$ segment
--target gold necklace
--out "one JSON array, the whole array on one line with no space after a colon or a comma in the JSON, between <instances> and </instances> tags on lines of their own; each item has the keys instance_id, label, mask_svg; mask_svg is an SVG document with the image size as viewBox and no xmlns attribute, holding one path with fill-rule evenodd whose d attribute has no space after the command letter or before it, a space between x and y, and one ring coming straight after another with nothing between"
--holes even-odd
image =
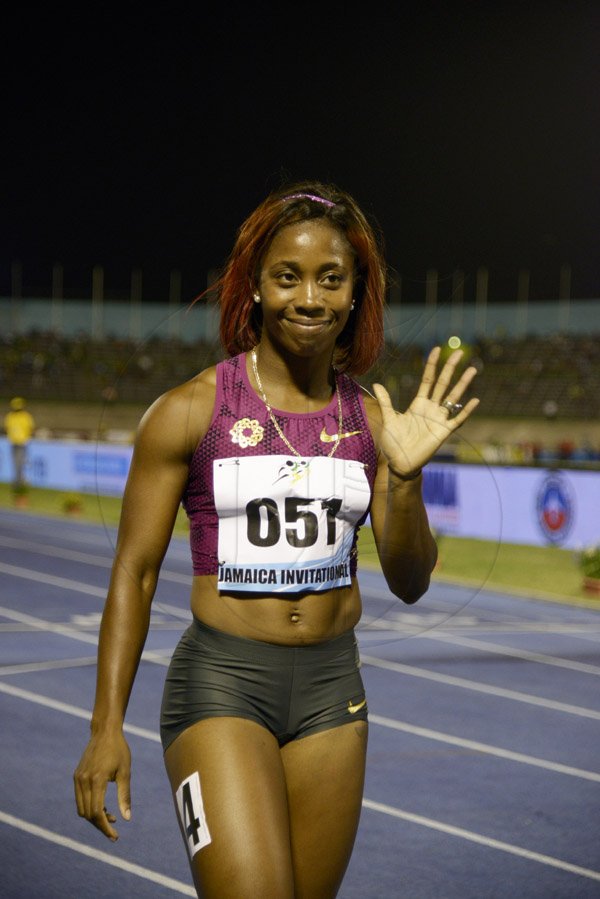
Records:
<instances>
[{"instance_id":1,"label":"gold necklace","mask_svg":"<svg viewBox=\"0 0 600 899\"><path fill-rule=\"evenodd\" d=\"M267 409L270 419L283 442L296 456L301 457L304 455L296 450L289 441L283 432L279 425L264 391L258 371L256 350L252 349L251 356L254 376L261 395L262 400ZM337 398L338 412L338 427L334 444L327 456L328 458L334 455L341 441L341 436L343 429L343 419L342 406L338 383L334 369L335 389Z\"/></svg>"}]
</instances>

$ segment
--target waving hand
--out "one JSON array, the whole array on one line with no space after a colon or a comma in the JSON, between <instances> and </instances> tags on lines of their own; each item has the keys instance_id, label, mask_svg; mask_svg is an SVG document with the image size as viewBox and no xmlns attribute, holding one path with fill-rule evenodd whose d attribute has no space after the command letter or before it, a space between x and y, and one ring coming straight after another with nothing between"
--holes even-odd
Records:
<instances>
[{"instance_id":1,"label":"waving hand","mask_svg":"<svg viewBox=\"0 0 600 899\"><path fill-rule=\"evenodd\" d=\"M374 384L373 389L381 409L383 424L381 436L381 448L391 469L402 478L411 478L429 461L445 441L471 414L480 402L474 397L463 406L461 400L467 388L477 373L475 367L468 367L453 384L456 368L462 356L462 349L453 352L438 373L440 347L435 347L429 354L417 393L407 410L403 414L394 410L387 390L381 384Z\"/></svg>"}]
</instances>

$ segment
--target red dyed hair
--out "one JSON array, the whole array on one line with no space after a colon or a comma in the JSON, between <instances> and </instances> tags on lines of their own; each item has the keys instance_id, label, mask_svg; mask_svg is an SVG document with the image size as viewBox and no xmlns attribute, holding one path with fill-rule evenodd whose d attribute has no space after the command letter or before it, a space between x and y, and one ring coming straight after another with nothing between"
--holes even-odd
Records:
<instances>
[{"instance_id":1,"label":"red dyed hair","mask_svg":"<svg viewBox=\"0 0 600 899\"><path fill-rule=\"evenodd\" d=\"M358 375L367 371L375 363L383 344L383 319L385 296L385 266L381 236L372 227L354 199L347 193L332 185L324 185L317 182L303 182L290 185L269 195L241 225L232 251L222 274L212 288L221 307L220 334L223 346L231 356L248 351L259 342L261 330L261 307L253 301L253 294L258 284L262 259L276 233L285 226L309 220L323 219L341 232L354 250L356 259L355 288L355 309L337 342L334 363L339 370ZM304 196L288 197L298 194L307 194L325 199L328 203Z\"/></svg>"}]
</instances>

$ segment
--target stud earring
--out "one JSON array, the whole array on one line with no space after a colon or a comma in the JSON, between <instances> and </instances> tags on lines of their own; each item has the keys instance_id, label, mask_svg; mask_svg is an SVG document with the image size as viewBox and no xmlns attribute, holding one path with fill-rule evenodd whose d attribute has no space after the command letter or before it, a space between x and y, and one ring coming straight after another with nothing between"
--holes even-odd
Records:
<instances>
[{"instance_id":1,"label":"stud earring","mask_svg":"<svg viewBox=\"0 0 600 899\"><path fill-rule=\"evenodd\" d=\"M255 292L253 295L253 299L255 303L259 303L262 301L258 292Z\"/></svg>"}]
</instances>

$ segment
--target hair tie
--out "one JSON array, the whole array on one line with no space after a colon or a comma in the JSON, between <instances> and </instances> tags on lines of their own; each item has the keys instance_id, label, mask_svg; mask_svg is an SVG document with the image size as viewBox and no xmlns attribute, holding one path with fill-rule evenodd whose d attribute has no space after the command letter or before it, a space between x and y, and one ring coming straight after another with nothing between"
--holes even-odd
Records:
<instances>
[{"instance_id":1,"label":"hair tie","mask_svg":"<svg viewBox=\"0 0 600 899\"><path fill-rule=\"evenodd\" d=\"M309 199L313 201L321 203L328 207L332 207L336 205L335 203L322 197L315 195L307 193L298 193L286 196L282 198L282 201L286 201L294 199L298 199L302 198Z\"/></svg>"}]
</instances>

